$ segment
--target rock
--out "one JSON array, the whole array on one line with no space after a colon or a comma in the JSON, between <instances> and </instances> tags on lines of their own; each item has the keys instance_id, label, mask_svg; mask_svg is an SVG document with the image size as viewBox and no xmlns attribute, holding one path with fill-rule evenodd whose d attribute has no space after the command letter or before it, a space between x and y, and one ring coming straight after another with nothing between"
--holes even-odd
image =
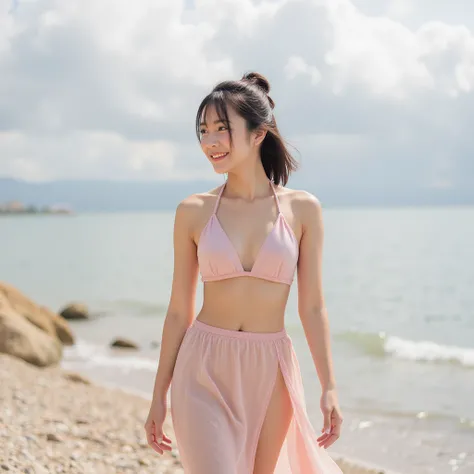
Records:
<instances>
[{"instance_id":1,"label":"rock","mask_svg":"<svg viewBox=\"0 0 474 474\"><path fill-rule=\"evenodd\" d=\"M137 344L132 341L122 338L117 338L110 344L112 348L113 347L128 348L137 349L139 348Z\"/></svg>"},{"instance_id":2,"label":"rock","mask_svg":"<svg viewBox=\"0 0 474 474\"><path fill-rule=\"evenodd\" d=\"M54 433L48 433L47 435L47 439L48 441L61 442L62 440Z\"/></svg>"},{"instance_id":3,"label":"rock","mask_svg":"<svg viewBox=\"0 0 474 474\"><path fill-rule=\"evenodd\" d=\"M0 308L9 307L16 313L22 316L34 325L48 334L54 337L56 333L53 323L50 318L43 314L38 306L31 300L25 296L18 290L12 286L5 283L0 283Z\"/></svg>"},{"instance_id":4,"label":"rock","mask_svg":"<svg viewBox=\"0 0 474 474\"><path fill-rule=\"evenodd\" d=\"M64 378L71 381L76 383L80 383L88 385L90 385L90 381L85 377L77 373L69 372L67 372L63 374Z\"/></svg>"},{"instance_id":5,"label":"rock","mask_svg":"<svg viewBox=\"0 0 474 474\"><path fill-rule=\"evenodd\" d=\"M22 359L34 365L42 367L58 363L62 356L62 344L57 338L53 337L16 313L12 308L4 307L0 306L0 351Z\"/></svg>"},{"instance_id":6,"label":"rock","mask_svg":"<svg viewBox=\"0 0 474 474\"><path fill-rule=\"evenodd\" d=\"M75 420L76 424L89 424L89 421L85 419L79 418Z\"/></svg>"},{"instance_id":7,"label":"rock","mask_svg":"<svg viewBox=\"0 0 474 474\"><path fill-rule=\"evenodd\" d=\"M44 306L40 306L41 310L50 317L54 325L55 329L56 335L61 342L65 345L73 345L75 341L74 336L70 327L66 320L61 316Z\"/></svg>"},{"instance_id":8,"label":"rock","mask_svg":"<svg viewBox=\"0 0 474 474\"><path fill-rule=\"evenodd\" d=\"M66 321L60 316L44 306L38 305L14 287L3 282L0 282L0 309L5 306L12 308L17 314L25 318L34 325L51 336L56 337L65 344L74 344L74 339L73 334Z\"/></svg>"},{"instance_id":9,"label":"rock","mask_svg":"<svg viewBox=\"0 0 474 474\"><path fill-rule=\"evenodd\" d=\"M59 313L64 319L69 320L77 320L90 319L89 311L86 305L81 303L72 303L63 308Z\"/></svg>"}]
</instances>

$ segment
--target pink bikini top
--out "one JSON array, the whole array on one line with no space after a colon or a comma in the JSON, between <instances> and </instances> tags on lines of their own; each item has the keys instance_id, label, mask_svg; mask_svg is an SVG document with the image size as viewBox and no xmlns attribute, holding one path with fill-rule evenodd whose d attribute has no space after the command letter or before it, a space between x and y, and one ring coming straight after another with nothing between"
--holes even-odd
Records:
<instances>
[{"instance_id":1,"label":"pink bikini top","mask_svg":"<svg viewBox=\"0 0 474 474\"><path fill-rule=\"evenodd\" d=\"M197 253L202 282L222 280L242 276L258 278L290 285L293 281L299 253L298 241L292 229L281 212L278 198L272 181L269 181L276 201L278 216L271 231L267 236L250 271L244 270L236 250L223 229L216 215L222 193L227 182L222 185L215 204L213 212L209 219L200 236L197 248Z\"/></svg>"}]
</instances>

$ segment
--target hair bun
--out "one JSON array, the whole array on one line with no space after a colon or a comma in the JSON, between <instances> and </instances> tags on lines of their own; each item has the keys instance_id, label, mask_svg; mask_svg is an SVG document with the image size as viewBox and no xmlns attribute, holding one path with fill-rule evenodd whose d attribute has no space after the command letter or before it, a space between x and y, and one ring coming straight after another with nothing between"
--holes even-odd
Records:
<instances>
[{"instance_id":1,"label":"hair bun","mask_svg":"<svg viewBox=\"0 0 474 474\"><path fill-rule=\"evenodd\" d=\"M255 72L251 72L243 75L242 80L253 84L257 86L261 89L267 94L270 92L270 86L269 82L264 76L259 73Z\"/></svg>"},{"instance_id":2,"label":"hair bun","mask_svg":"<svg viewBox=\"0 0 474 474\"><path fill-rule=\"evenodd\" d=\"M275 106L275 104L271 97L268 95L270 91L270 84L268 80L261 74L257 72L250 72L245 74L244 74L241 80L248 83L252 84L256 86L260 89L267 95L272 110Z\"/></svg>"}]
</instances>

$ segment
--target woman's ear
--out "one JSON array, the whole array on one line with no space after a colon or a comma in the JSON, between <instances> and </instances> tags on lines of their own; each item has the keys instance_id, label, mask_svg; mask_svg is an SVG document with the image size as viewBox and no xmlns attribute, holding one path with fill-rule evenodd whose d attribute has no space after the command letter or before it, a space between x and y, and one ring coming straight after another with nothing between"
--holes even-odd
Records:
<instances>
[{"instance_id":1,"label":"woman's ear","mask_svg":"<svg viewBox=\"0 0 474 474\"><path fill-rule=\"evenodd\" d=\"M259 146L262 143L266 136L267 132L267 131L265 128L261 127L254 132L254 144L255 146Z\"/></svg>"}]
</instances>

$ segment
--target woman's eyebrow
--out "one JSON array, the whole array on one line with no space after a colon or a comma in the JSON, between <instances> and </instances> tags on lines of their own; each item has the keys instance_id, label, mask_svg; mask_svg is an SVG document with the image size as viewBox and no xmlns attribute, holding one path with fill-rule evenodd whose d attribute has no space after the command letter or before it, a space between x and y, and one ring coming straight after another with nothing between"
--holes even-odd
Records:
<instances>
[{"instance_id":1,"label":"woman's eyebrow","mask_svg":"<svg viewBox=\"0 0 474 474\"><path fill-rule=\"evenodd\" d=\"M230 123L230 121L227 121L219 119L213 122L213 124L224 123L222 124ZM206 122L201 122L200 125L203 126L207 126Z\"/></svg>"}]
</instances>

